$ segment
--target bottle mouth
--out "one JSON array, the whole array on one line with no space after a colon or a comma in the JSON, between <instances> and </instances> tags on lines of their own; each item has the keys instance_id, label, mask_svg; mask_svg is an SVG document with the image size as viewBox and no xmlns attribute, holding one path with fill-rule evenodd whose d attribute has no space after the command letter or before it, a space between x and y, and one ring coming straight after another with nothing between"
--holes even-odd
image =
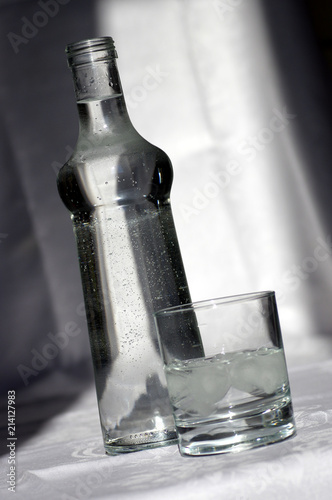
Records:
<instances>
[{"instance_id":1,"label":"bottle mouth","mask_svg":"<svg viewBox=\"0 0 332 500\"><path fill-rule=\"evenodd\" d=\"M92 62L104 61L113 58L117 58L117 53L115 47L114 41L112 37L99 37L68 44L65 51L66 51L69 66L76 66L84 64L89 64Z\"/></svg>"}]
</instances>

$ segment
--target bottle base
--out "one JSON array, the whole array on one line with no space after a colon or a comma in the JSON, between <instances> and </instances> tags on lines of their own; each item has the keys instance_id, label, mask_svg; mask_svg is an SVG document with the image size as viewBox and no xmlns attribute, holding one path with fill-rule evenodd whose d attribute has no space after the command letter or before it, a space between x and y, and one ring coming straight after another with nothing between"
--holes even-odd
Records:
<instances>
[{"instance_id":1,"label":"bottle base","mask_svg":"<svg viewBox=\"0 0 332 500\"><path fill-rule=\"evenodd\" d=\"M165 429L161 431L149 431L142 433L130 434L120 438L105 441L104 446L106 454L111 455L115 455L134 452L149 449L177 444L178 442L177 436L175 430Z\"/></svg>"}]
</instances>

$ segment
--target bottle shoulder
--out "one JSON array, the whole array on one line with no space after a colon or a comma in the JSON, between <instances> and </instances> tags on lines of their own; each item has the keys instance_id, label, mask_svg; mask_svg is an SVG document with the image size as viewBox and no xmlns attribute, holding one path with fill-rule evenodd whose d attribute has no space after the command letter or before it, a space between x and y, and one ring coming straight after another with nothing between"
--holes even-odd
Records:
<instances>
[{"instance_id":1,"label":"bottle shoulder","mask_svg":"<svg viewBox=\"0 0 332 500\"><path fill-rule=\"evenodd\" d=\"M153 201L161 201L169 198L173 177L173 171L171 161L165 152L148 142L138 134L139 140L135 134L134 140L123 141L118 145L105 141L97 147L89 147L84 151L81 147L76 149L69 160L60 170L58 176L58 190L62 199L71 212L79 210L86 211L97 205L108 204L118 205L138 202L143 199L149 199Z\"/></svg>"}]
</instances>

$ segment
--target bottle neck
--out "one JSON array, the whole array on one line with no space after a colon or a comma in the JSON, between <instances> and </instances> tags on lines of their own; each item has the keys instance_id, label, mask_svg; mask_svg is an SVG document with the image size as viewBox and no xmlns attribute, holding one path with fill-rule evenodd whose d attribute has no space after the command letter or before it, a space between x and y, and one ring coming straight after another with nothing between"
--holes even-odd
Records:
<instances>
[{"instance_id":1,"label":"bottle neck","mask_svg":"<svg viewBox=\"0 0 332 500\"><path fill-rule=\"evenodd\" d=\"M80 42L69 45L66 50L68 58L68 63L72 71L80 122L80 134L102 134L113 132L117 128L122 128L130 125L130 120L127 112L116 62L117 55L115 49L113 40L109 37L104 37Z\"/></svg>"},{"instance_id":2,"label":"bottle neck","mask_svg":"<svg viewBox=\"0 0 332 500\"><path fill-rule=\"evenodd\" d=\"M78 101L77 103L79 116L80 137L95 135L100 138L102 135L117 134L122 134L128 129L132 129L132 125L128 115L123 95L116 95L118 96L107 97L100 100Z\"/></svg>"}]
</instances>

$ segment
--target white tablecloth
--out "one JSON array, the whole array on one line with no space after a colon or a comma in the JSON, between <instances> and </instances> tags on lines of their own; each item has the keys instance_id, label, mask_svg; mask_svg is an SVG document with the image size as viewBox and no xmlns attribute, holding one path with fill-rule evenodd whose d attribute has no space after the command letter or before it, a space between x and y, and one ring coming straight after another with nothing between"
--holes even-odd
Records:
<instances>
[{"instance_id":1,"label":"white tablecloth","mask_svg":"<svg viewBox=\"0 0 332 500\"><path fill-rule=\"evenodd\" d=\"M180 457L176 445L117 456L106 456L103 449L94 388L92 387L64 411L40 427L38 431L20 443L18 438L16 451L17 473L16 495L7 491L6 477L2 476L0 499L15 498L21 500L67 500L91 498L98 500L107 499L181 500L204 499L250 500L259 499L326 500L330 498L332 486L332 360L323 363L303 366L290 370L290 377L297 428L297 436L277 444L245 452L196 458ZM39 402L41 412L37 411L36 404L31 403L31 414L36 419L41 415L43 404ZM8 470L8 454L1 457L1 470L6 474ZM31 421L25 425L27 432L34 425ZM28 422L29 409L28 405L24 410ZM19 431L24 437L24 427Z\"/></svg>"}]
</instances>

